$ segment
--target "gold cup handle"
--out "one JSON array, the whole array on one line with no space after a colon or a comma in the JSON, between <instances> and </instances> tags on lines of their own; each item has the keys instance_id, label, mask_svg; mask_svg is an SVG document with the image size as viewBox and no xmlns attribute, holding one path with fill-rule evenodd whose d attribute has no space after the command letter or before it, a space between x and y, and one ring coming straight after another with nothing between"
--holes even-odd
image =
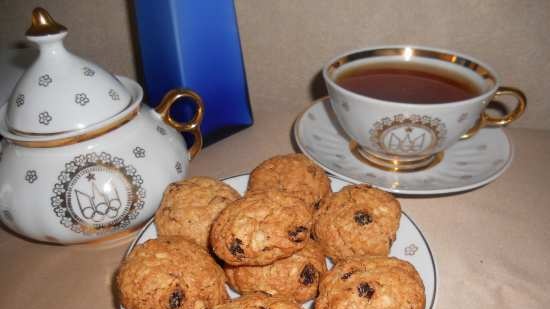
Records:
<instances>
[{"instance_id":1,"label":"gold cup handle","mask_svg":"<svg viewBox=\"0 0 550 309\"><path fill-rule=\"evenodd\" d=\"M164 122L181 132L188 132L192 134L194 138L193 144L189 150L191 160L201 151L203 144L202 136L199 125L202 121L204 113L204 106L201 97L196 93L190 90L182 89L173 89L166 94L159 105L155 109L156 112L160 114ZM179 122L173 119L170 114L170 110L173 104L184 98L188 98L192 100L196 106L196 111L193 119L187 122Z\"/></svg>"},{"instance_id":2,"label":"gold cup handle","mask_svg":"<svg viewBox=\"0 0 550 309\"><path fill-rule=\"evenodd\" d=\"M460 139L467 139L471 137L477 133L481 128L487 125L494 126L503 126L508 124L519 118L523 114L525 110L527 105L527 101L526 97L522 91L518 89L510 87L506 87L502 86L504 87L499 87L495 94L494 98L501 96L512 96L517 100L517 104L515 109L511 112L501 117L494 117L490 116L484 111L474 126L469 131L462 135Z\"/></svg>"},{"instance_id":3,"label":"gold cup handle","mask_svg":"<svg viewBox=\"0 0 550 309\"><path fill-rule=\"evenodd\" d=\"M484 112L483 114L485 122L490 125L497 126L502 126L512 122L517 119L523 114L525 110L527 105L527 101L526 97L522 91L518 89L510 87L499 87L494 97L503 96L510 96L514 97L517 101L517 106L513 111L506 115L502 117L492 117L488 115Z\"/></svg>"}]
</instances>

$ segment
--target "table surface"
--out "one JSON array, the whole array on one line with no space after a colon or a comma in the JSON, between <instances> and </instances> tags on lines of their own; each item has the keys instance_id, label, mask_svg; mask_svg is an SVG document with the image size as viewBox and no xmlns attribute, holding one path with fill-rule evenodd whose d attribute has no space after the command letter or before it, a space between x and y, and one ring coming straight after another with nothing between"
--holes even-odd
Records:
<instances>
[{"instance_id":1,"label":"table surface","mask_svg":"<svg viewBox=\"0 0 550 309\"><path fill-rule=\"evenodd\" d=\"M515 148L515 158L510 168L494 182L472 191L439 197L399 197L403 209L421 227L434 253L438 268L437 308L545 308L550 302L550 262L550 189L548 185L550 178L550 132L524 129L505 129ZM112 279L131 240L131 238L108 245L58 246L29 242L4 229L0 229L0 308L71 308L75 309L118 308ZM284 104L277 106L278 98L273 98L271 102L266 102L254 111L256 124L249 128L204 149L191 163L190 176L203 175L220 178L246 173L269 156L297 151L292 141L291 127L294 117L300 112L294 108L285 108Z\"/></svg>"}]
</instances>

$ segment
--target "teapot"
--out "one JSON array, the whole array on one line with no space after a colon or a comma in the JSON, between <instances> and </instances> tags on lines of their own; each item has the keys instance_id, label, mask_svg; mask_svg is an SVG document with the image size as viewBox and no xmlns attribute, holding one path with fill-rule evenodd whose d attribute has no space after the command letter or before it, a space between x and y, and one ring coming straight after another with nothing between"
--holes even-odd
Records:
<instances>
[{"instance_id":1,"label":"teapot","mask_svg":"<svg viewBox=\"0 0 550 309\"><path fill-rule=\"evenodd\" d=\"M32 24L26 33L27 39L38 45L40 53L37 59L18 81L7 103L0 108L0 133L3 137L0 156L0 219L9 229L34 240L63 244L83 243L120 238L140 228L158 209L165 186L186 176L190 160L202 149L202 138L199 126L202 120L204 108L200 96L189 90L178 89L168 92L156 109L152 109L142 103L143 91L138 83L126 77L112 75L98 65L74 55L64 48L63 41L68 29L57 22L43 8L35 8L32 15ZM197 108L192 119L187 122L179 122L171 117L170 108L182 99L193 102ZM193 145L189 148L179 132L190 132L194 138Z\"/></svg>"}]
</instances>

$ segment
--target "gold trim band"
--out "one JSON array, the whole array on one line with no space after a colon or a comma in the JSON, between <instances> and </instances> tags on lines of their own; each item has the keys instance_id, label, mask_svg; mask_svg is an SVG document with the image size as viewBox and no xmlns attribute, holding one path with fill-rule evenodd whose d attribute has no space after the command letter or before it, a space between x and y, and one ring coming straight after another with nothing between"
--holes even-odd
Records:
<instances>
[{"instance_id":1,"label":"gold trim band","mask_svg":"<svg viewBox=\"0 0 550 309\"><path fill-rule=\"evenodd\" d=\"M386 48L382 48L369 50L359 51L343 56L332 62L327 68L327 73L332 74L334 70L345 64L358 60L369 58L389 56L417 57L440 60L458 65L467 68L476 73L484 79L489 80L496 84L496 78L489 69L465 57L441 51L418 48L419 47L390 47Z\"/></svg>"},{"instance_id":2,"label":"gold trim band","mask_svg":"<svg viewBox=\"0 0 550 309\"><path fill-rule=\"evenodd\" d=\"M352 140L349 144L349 148L352 154L360 161L378 169L394 172L414 172L428 169L438 164L444 158L444 153L440 152L421 159L409 161L397 160L390 160L384 159L361 150L357 142Z\"/></svg>"},{"instance_id":3,"label":"gold trim band","mask_svg":"<svg viewBox=\"0 0 550 309\"><path fill-rule=\"evenodd\" d=\"M15 144L26 147L35 148L50 148L69 145L78 143L92 139L110 132L122 126L137 116L139 109L139 107L127 115L116 121L103 127L97 129L92 131L86 132L82 134L59 139L40 141L24 141L20 140L12 139L8 137L4 137L9 141Z\"/></svg>"},{"instance_id":4,"label":"gold trim band","mask_svg":"<svg viewBox=\"0 0 550 309\"><path fill-rule=\"evenodd\" d=\"M17 135L35 136L40 137L45 137L58 135L70 133L71 132L75 130L73 129L64 131L60 131L47 133L36 133L23 131L15 129L10 127L9 129L8 129L10 133ZM127 104L126 108L131 108L132 101L131 101ZM125 111L125 109L114 115L112 116L116 116Z\"/></svg>"}]
</instances>

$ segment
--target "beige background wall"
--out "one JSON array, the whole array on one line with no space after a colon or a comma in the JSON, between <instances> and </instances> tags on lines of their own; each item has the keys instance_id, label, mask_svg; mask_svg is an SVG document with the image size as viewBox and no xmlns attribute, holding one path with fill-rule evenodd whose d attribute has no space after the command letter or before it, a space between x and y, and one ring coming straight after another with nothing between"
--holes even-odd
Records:
<instances>
[{"instance_id":1,"label":"beige background wall","mask_svg":"<svg viewBox=\"0 0 550 309\"><path fill-rule=\"evenodd\" d=\"M297 113L313 99L324 94L323 86L318 74L321 67L331 57L346 50L362 47L385 44L421 44L456 50L473 56L492 65L501 75L503 84L516 86L524 90L529 100L528 112L514 126L550 130L550 105L544 93L549 86L550 62L550 1L542 0L473 0L467 1L433 0L401 1L367 0L280 0L276 1L236 0L237 11L253 109L261 114L275 108L287 111L289 115ZM65 44L73 51L106 67L116 73L140 79L139 57L135 39L131 3L123 0L92 0L88 1L58 0L41 1L29 0L0 0L0 48L19 46L24 39L23 34L29 23L32 7L39 5L45 7L59 21L71 30ZM262 97L280 97L280 106L267 106L262 104Z\"/></svg>"}]
</instances>

